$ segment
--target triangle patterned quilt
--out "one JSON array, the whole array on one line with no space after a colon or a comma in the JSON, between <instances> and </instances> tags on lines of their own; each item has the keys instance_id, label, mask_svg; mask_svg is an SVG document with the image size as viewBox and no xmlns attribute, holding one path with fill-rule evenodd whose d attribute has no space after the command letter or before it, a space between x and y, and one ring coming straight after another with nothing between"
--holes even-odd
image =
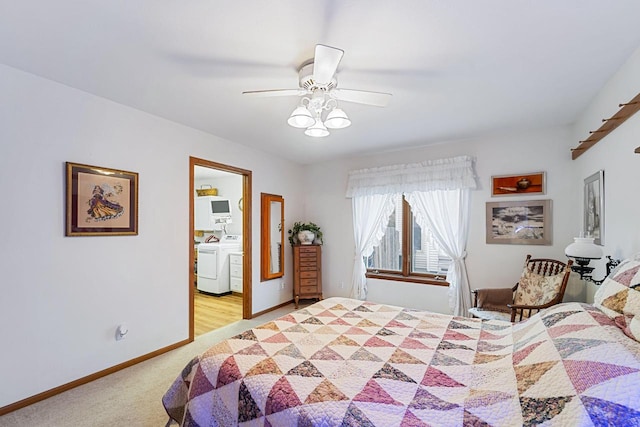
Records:
<instances>
[{"instance_id":1,"label":"triangle patterned quilt","mask_svg":"<svg viewBox=\"0 0 640 427\"><path fill-rule=\"evenodd\" d=\"M578 303L561 304L548 309L519 324L457 317L344 298L329 298L218 343L188 364L163 397L163 403L171 419L183 426L518 426L526 425L569 426L640 425L640 344L624 335L611 319L592 306Z\"/></svg>"}]
</instances>

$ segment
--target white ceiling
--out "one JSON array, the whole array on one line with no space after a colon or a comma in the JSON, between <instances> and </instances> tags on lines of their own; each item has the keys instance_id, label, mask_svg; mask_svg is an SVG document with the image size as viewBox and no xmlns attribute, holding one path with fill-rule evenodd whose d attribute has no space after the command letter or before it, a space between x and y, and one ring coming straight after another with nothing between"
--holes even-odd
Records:
<instances>
[{"instance_id":1,"label":"white ceiling","mask_svg":"<svg viewBox=\"0 0 640 427\"><path fill-rule=\"evenodd\" d=\"M575 120L596 93L640 44L640 0L439 0L352 0L348 1L260 0L0 0L0 62L5 64L219 136L304 163L446 141L494 132L569 124ZM393 93L391 104L385 108L346 103L340 104L354 122L350 128L333 131L328 138L314 139L285 123L298 101L297 97L253 98L241 95L246 90L297 88L297 67L312 56L317 43L341 48L346 52L338 69L338 87Z\"/></svg>"}]
</instances>

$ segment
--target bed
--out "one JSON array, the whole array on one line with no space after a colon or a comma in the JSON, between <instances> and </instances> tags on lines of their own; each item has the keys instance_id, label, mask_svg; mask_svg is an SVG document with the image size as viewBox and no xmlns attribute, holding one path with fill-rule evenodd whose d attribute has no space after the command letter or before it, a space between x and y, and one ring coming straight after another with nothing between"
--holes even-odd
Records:
<instances>
[{"instance_id":1,"label":"bed","mask_svg":"<svg viewBox=\"0 0 640 427\"><path fill-rule=\"evenodd\" d=\"M604 286L598 291L600 300L597 304L566 303L549 308L520 323L464 318L344 298L329 298L218 343L188 364L163 397L163 403L170 418L182 426L508 426L533 425L565 426L602 425L640 425L640 345L633 337L633 318L625 309L633 298L627 296L621 307L619 293L636 294L627 270L626 284L614 281L622 290Z\"/></svg>"}]
</instances>

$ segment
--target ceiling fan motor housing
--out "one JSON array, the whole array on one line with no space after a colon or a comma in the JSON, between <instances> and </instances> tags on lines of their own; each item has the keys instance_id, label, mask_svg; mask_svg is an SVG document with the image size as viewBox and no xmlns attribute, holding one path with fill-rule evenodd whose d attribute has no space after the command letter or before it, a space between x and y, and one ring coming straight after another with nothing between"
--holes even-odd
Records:
<instances>
[{"instance_id":1,"label":"ceiling fan motor housing","mask_svg":"<svg viewBox=\"0 0 640 427\"><path fill-rule=\"evenodd\" d=\"M303 64L299 71L299 83L300 87L312 92L318 89L322 90L326 92L333 89L337 87L337 80L334 74L331 80L328 84L319 84L314 81L313 74L314 68L314 64L313 60L309 60Z\"/></svg>"}]
</instances>

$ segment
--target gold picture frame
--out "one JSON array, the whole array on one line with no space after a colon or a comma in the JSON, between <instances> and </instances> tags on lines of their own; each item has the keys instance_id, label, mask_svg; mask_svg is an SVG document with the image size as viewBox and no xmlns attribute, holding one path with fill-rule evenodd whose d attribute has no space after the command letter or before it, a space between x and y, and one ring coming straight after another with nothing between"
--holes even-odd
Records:
<instances>
[{"instance_id":1,"label":"gold picture frame","mask_svg":"<svg viewBox=\"0 0 640 427\"><path fill-rule=\"evenodd\" d=\"M543 200L491 202L486 202L486 244L514 244L537 245L552 245L552 227L551 199Z\"/></svg>"},{"instance_id":2,"label":"gold picture frame","mask_svg":"<svg viewBox=\"0 0 640 427\"><path fill-rule=\"evenodd\" d=\"M128 235L138 235L138 173L102 167L66 162L66 221L65 236Z\"/></svg>"}]
</instances>

